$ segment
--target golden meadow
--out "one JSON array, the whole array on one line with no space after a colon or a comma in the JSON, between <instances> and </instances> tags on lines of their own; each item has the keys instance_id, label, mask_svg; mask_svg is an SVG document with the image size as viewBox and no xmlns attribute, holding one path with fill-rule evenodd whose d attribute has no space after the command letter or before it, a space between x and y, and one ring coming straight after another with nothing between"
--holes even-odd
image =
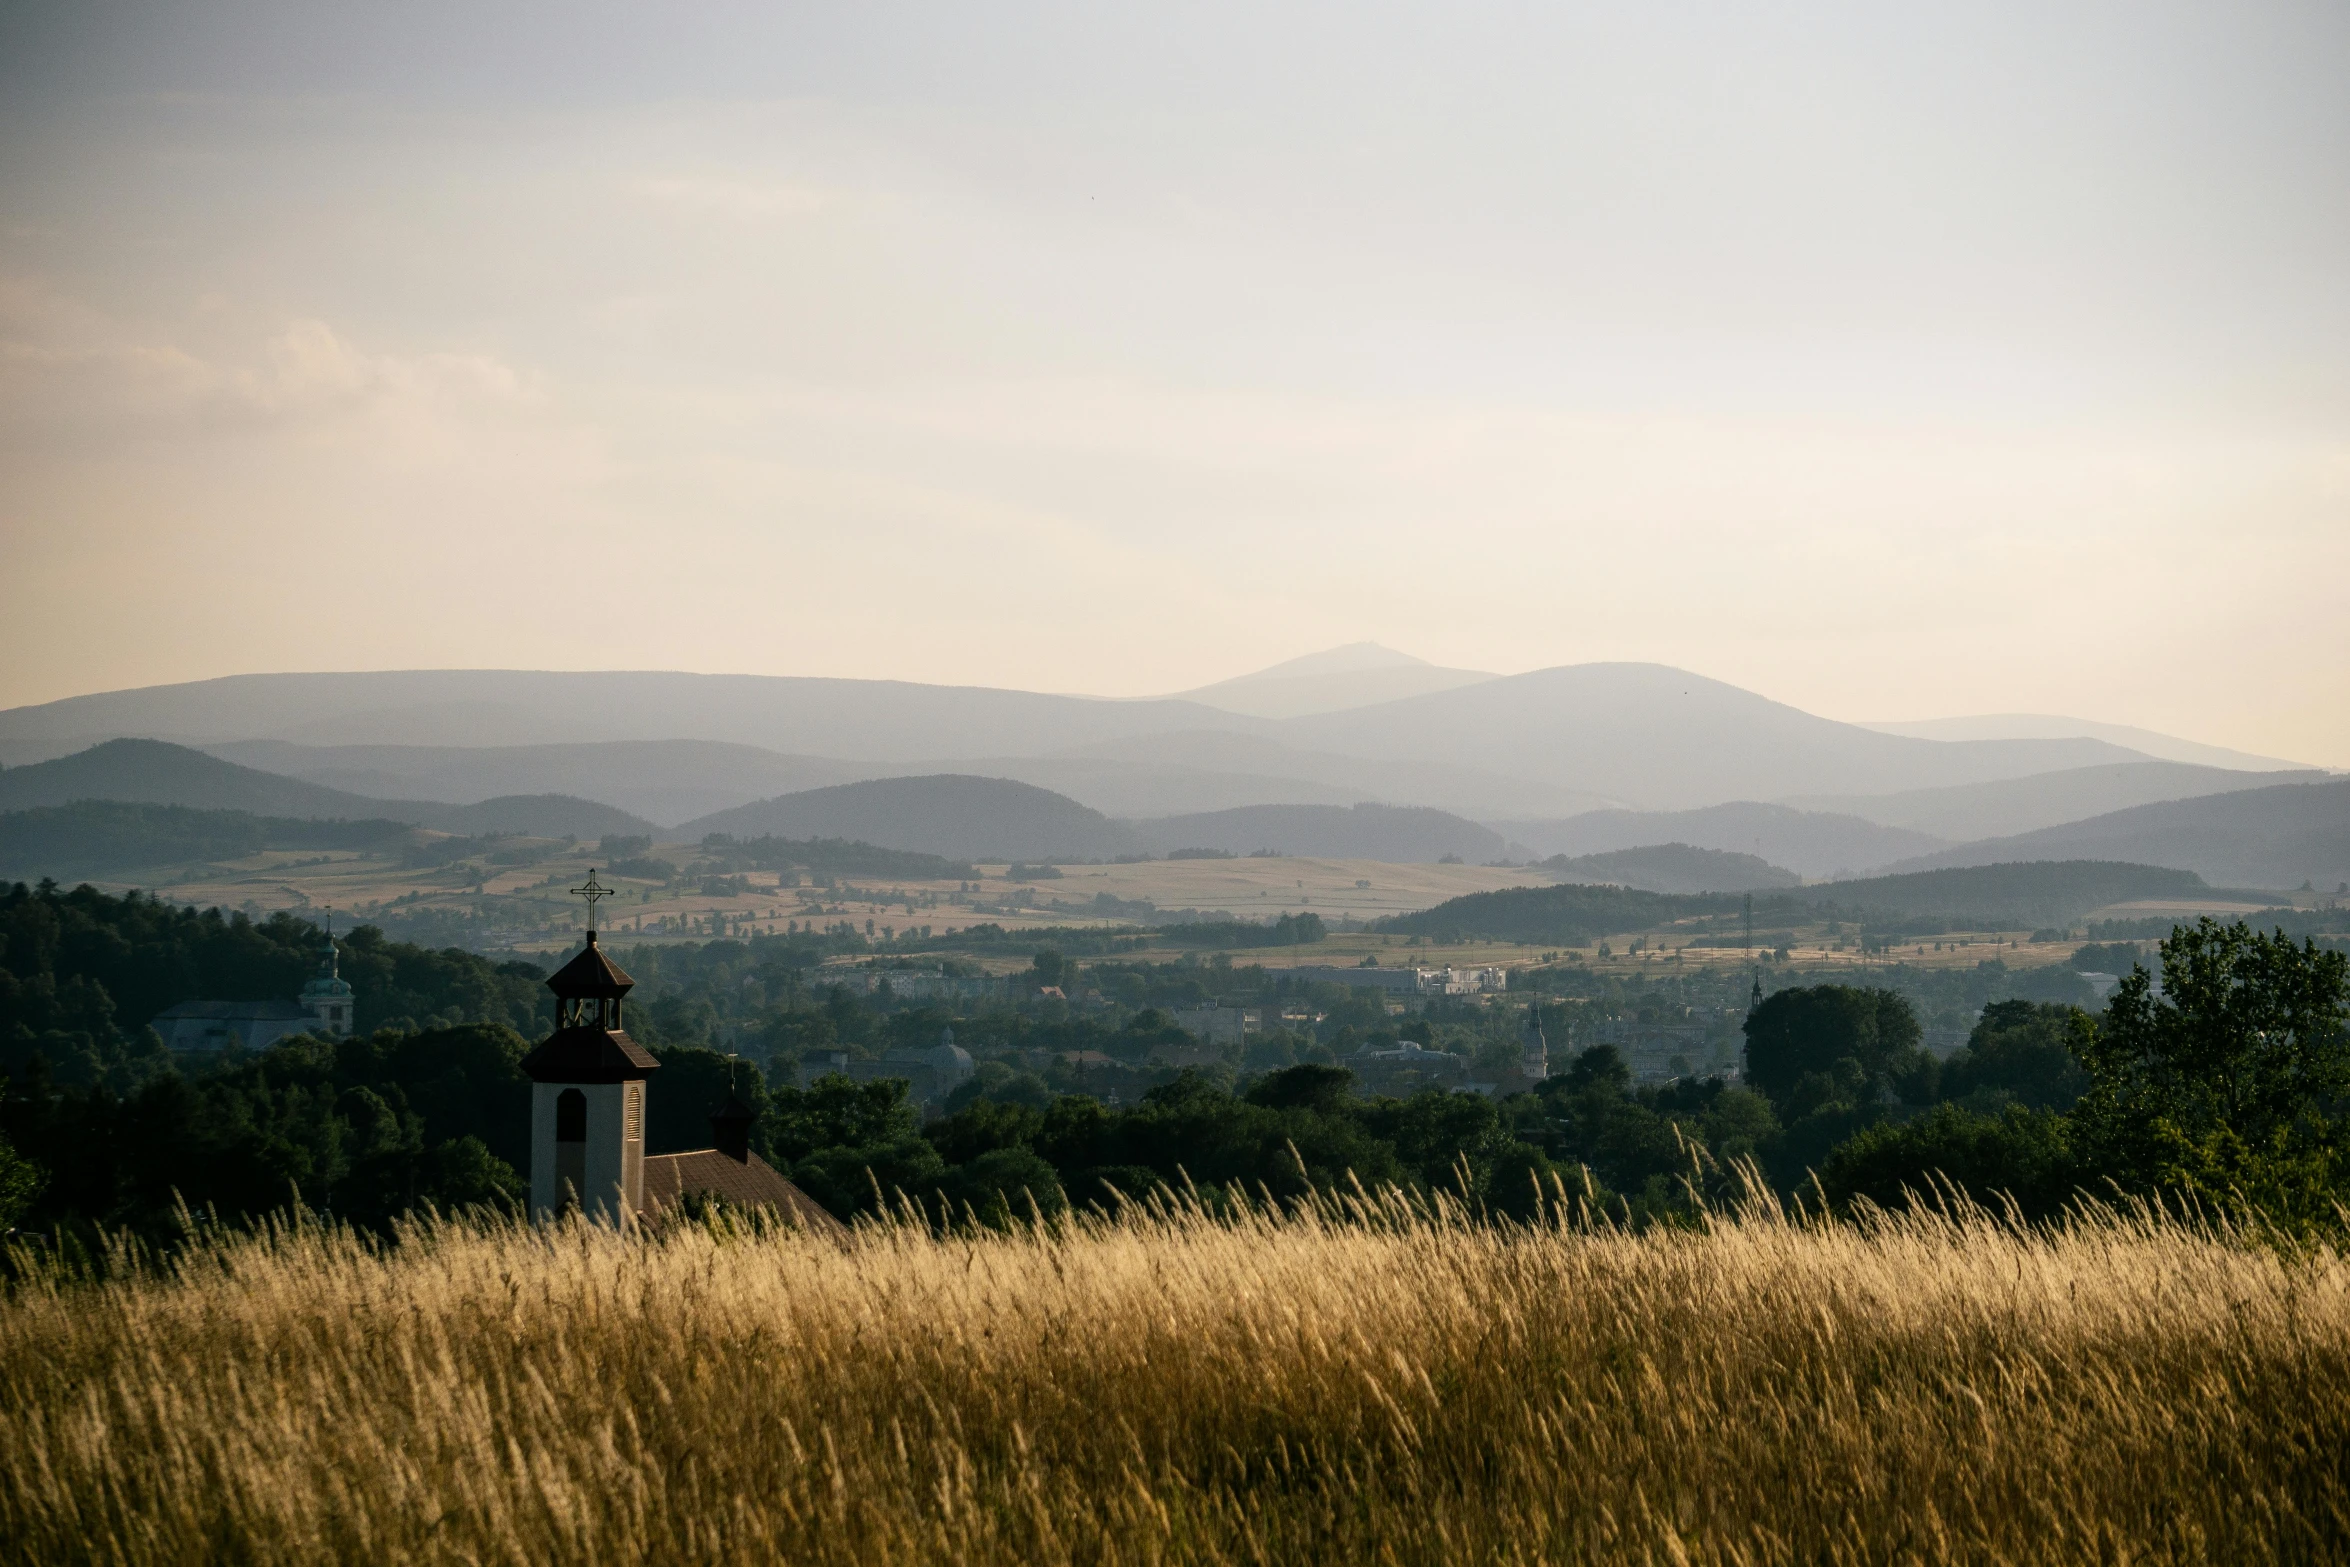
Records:
<instances>
[{"instance_id":1,"label":"golden meadow","mask_svg":"<svg viewBox=\"0 0 2350 1567\"><path fill-rule=\"evenodd\" d=\"M0 1541L13 1559L48 1562L1363 1562L2209 1562L2340 1560L2350 1549L2350 1268L2332 1250L2283 1248L2137 1209L2031 1231L1973 1209L1819 1223L1757 1201L1694 1227L1633 1233L1574 1219L1530 1228L1473 1223L1448 1205L1361 1198L1213 1217L1176 1201L999 1232L939 1236L909 1219L836 1240L711 1220L625 1235L576 1225L542 1234L491 1220L419 1224L387 1246L308 1221L204 1238L161 1262L118 1255L103 1282L22 1253L0 1320Z\"/></svg>"}]
</instances>

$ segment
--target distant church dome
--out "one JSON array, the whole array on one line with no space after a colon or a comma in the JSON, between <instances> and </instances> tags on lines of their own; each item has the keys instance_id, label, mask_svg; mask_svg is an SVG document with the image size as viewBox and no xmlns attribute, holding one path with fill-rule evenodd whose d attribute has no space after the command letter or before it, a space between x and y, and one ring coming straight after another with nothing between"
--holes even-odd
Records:
<instances>
[{"instance_id":1,"label":"distant church dome","mask_svg":"<svg viewBox=\"0 0 2350 1567\"><path fill-rule=\"evenodd\" d=\"M325 954L317 974L302 987L298 1005L315 1020L318 1026L337 1038L348 1034L352 1027L354 1008L354 989L339 976L339 948L332 934L330 914L325 935Z\"/></svg>"}]
</instances>

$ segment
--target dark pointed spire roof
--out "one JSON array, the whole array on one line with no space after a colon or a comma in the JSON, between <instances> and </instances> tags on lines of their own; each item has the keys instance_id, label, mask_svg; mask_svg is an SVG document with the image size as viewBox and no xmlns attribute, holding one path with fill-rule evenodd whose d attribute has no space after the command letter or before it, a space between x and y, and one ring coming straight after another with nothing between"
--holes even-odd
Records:
<instances>
[{"instance_id":1,"label":"dark pointed spire roof","mask_svg":"<svg viewBox=\"0 0 2350 1567\"><path fill-rule=\"evenodd\" d=\"M726 1099L710 1117L715 1149L740 1163L747 1158L750 1129L758 1117L730 1086Z\"/></svg>"},{"instance_id":2,"label":"dark pointed spire roof","mask_svg":"<svg viewBox=\"0 0 2350 1567\"><path fill-rule=\"evenodd\" d=\"M596 932L589 930L583 950L546 980L547 987L562 999L620 998L633 987L634 981L605 955L597 944Z\"/></svg>"}]
</instances>

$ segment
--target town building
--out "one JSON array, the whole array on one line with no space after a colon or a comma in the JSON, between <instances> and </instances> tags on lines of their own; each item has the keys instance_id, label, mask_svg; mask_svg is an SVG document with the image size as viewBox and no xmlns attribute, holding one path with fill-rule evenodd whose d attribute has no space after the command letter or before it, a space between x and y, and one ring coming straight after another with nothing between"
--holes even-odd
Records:
<instances>
[{"instance_id":1,"label":"town building","mask_svg":"<svg viewBox=\"0 0 2350 1567\"><path fill-rule=\"evenodd\" d=\"M1391 1047L1367 1048L1342 1059L1341 1064L1354 1073L1360 1090L1368 1096L1402 1098L1427 1087L1465 1089L1469 1061L1464 1057L1430 1049L1407 1039Z\"/></svg>"},{"instance_id":2,"label":"town building","mask_svg":"<svg viewBox=\"0 0 2350 1567\"><path fill-rule=\"evenodd\" d=\"M1300 965L1287 971L1287 977L1302 983L1326 983L1353 989L1372 989L1391 995L1415 995L1422 992L1424 975L1434 972L1415 968L1345 967L1326 965Z\"/></svg>"},{"instance_id":3,"label":"town building","mask_svg":"<svg viewBox=\"0 0 2350 1567\"><path fill-rule=\"evenodd\" d=\"M1205 1006L1177 1010L1172 1014L1176 1025L1213 1046L1243 1044L1249 1035L1261 1031L1261 1015L1249 1008L1224 1006L1212 1001Z\"/></svg>"},{"instance_id":4,"label":"town building","mask_svg":"<svg viewBox=\"0 0 2350 1567\"><path fill-rule=\"evenodd\" d=\"M1328 983L1355 989L1369 988L1394 996L1455 996L1497 993L1507 991L1507 969L1497 967L1423 969L1419 968L1351 967L1320 965L1295 967L1287 972L1291 978L1305 982Z\"/></svg>"},{"instance_id":5,"label":"town building","mask_svg":"<svg viewBox=\"0 0 2350 1567\"><path fill-rule=\"evenodd\" d=\"M1497 966L1473 968L1451 968L1424 972L1421 987L1423 993L1449 996L1499 993L1508 990L1508 970Z\"/></svg>"},{"instance_id":6,"label":"town building","mask_svg":"<svg viewBox=\"0 0 2350 1567\"><path fill-rule=\"evenodd\" d=\"M952 1028L942 1029L939 1044L924 1048L899 1047L888 1050L878 1060L853 1058L845 1051L812 1052L802 1055L796 1079L803 1089L825 1076L839 1075L859 1083L901 1078L909 1084L909 1099L919 1109L934 1112L941 1110L948 1095L975 1075L976 1065L970 1053L955 1043Z\"/></svg>"},{"instance_id":7,"label":"town building","mask_svg":"<svg viewBox=\"0 0 2350 1567\"><path fill-rule=\"evenodd\" d=\"M829 971L822 976L826 983L837 983L859 995L877 995L885 989L892 998L904 1001L952 1000L969 1001L1002 996L1006 990L1005 981L999 977L951 975L938 970L913 970L864 968L841 971L837 978Z\"/></svg>"}]
</instances>

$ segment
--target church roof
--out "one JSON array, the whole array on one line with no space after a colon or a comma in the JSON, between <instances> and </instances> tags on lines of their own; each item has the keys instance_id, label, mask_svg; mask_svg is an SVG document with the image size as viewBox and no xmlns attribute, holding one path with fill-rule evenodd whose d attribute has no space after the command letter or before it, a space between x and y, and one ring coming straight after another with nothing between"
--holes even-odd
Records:
<instances>
[{"instance_id":1,"label":"church roof","mask_svg":"<svg viewBox=\"0 0 2350 1567\"><path fill-rule=\"evenodd\" d=\"M544 982L559 998L621 998L635 982L605 955L597 944L595 931L590 930L583 949Z\"/></svg>"},{"instance_id":2,"label":"church roof","mask_svg":"<svg viewBox=\"0 0 2350 1567\"><path fill-rule=\"evenodd\" d=\"M683 1153L647 1156L643 1162L643 1202L648 1211L670 1206L691 1194L701 1194L743 1207L766 1207L785 1214L816 1233L844 1236L848 1233L841 1222L753 1152L741 1163L713 1148Z\"/></svg>"},{"instance_id":3,"label":"church roof","mask_svg":"<svg viewBox=\"0 0 2350 1567\"><path fill-rule=\"evenodd\" d=\"M522 1059L520 1066L526 1075L538 1082L594 1084L641 1080L659 1067L658 1060L623 1032L587 1024L558 1029Z\"/></svg>"},{"instance_id":4,"label":"church roof","mask_svg":"<svg viewBox=\"0 0 2350 1567\"><path fill-rule=\"evenodd\" d=\"M197 1019L243 1021L312 1020L314 1014L297 1002L288 999L256 1002L189 1001L176 1004L157 1014L154 1020L157 1024L180 1019Z\"/></svg>"}]
</instances>

